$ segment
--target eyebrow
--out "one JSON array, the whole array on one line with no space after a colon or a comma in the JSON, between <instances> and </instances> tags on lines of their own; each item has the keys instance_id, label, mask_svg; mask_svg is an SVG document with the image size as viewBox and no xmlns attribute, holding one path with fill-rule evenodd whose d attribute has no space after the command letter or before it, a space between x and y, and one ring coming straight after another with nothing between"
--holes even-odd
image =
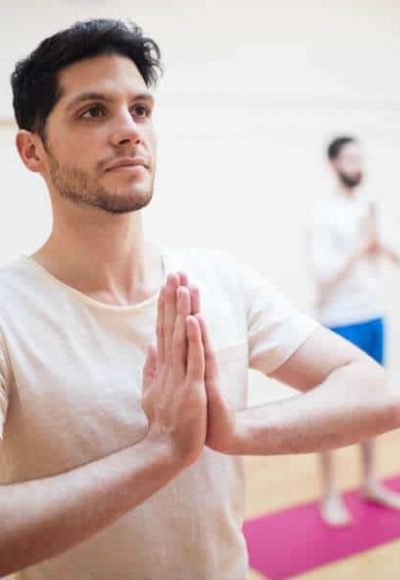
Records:
<instances>
[{"instance_id":1,"label":"eyebrow","mask_svg":"<svg viewBox=\"0 0 400 580\"><path fill-rule=\"evenodd\" d=\"M66 108L67 111L79 104L88 101L93 101L111 102L115 99L110 96L103 93L93 92L87 92L76 95L69 103ZM136 95L133 99L133 101L142 101L144 100L154 104L154 99L151 93L145 93L147 92Z\"/></svg>"}]
</instances>

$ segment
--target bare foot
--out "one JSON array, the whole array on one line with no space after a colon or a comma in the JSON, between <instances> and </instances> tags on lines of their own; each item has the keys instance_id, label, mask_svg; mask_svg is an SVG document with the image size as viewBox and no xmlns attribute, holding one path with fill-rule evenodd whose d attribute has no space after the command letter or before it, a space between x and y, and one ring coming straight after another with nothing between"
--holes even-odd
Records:
<instances>
[{"instance_id":1,"label":"bare foot","mask_svg":"<svg viewBox=\"0 0 400 580\"><path fill-rule=\"evenodd\" d=\"M375 503L382 506L394 509L400 510L400 494L393 491L387 488L379 482L373 481L375 482L365 483L363 486L363 495L365 500Z\"/></svg>"},{"instance_id":2,"label":"bare foot","mask_svg":"<svg viewBox=\"0 0 400 580\"><path fill-rule=\"evenodd\" d=\"M332 493L324 498L321 502L320 507L320 514L322 519L328 526L337 527L343 527L351 524L352 520L350 513L349 513L342 497L336 493Z\"/></svg>"}]
</instances>

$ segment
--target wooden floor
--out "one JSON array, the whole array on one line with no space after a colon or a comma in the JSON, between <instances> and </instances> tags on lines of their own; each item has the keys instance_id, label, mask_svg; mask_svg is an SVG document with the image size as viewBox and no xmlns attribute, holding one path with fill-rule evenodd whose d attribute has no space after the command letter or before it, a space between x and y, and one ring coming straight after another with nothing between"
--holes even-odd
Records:
<instances>
[{"instance_id":1,"label":"wooden floor","mask_svg":"<svg viewBox=\"0 0 400 580\"><path fill-rule=\"evenodd\" d=\"M317 498L319 494L318 461L315 455L258 458L252 457L246 458L246 466L248 474L248 518ZM296 577L297 580L400 580L400 539L396 541L328 566L319 568L313 572ZM400 430L380 437L377 441L376 464L378 476L384 477L400 474ZM359 447L353 446L335 452L337 467L337 477L340 489L347 489L357 486L360 481ZM248 577L252 580L266 578L252 571Z\"/></svg>"}]
</instances>

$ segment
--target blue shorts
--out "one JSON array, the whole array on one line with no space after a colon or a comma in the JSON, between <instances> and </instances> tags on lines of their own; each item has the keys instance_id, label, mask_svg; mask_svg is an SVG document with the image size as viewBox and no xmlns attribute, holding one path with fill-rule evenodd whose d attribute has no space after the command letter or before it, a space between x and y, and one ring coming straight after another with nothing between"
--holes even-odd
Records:
<instances>
[{"instance_id":1,"label":"blue shorts","mask_svg":"<svg viewBox=\"0 0 400 580\"><path fill-rule=\"evenodd\" d=\"M370 320L365 322L349 325L330 327L330 330L341 336L357 346L380 364L384 364L384 342L385 334L384 321L381 317L376 319Z\"/></svg>"}]
</instances>

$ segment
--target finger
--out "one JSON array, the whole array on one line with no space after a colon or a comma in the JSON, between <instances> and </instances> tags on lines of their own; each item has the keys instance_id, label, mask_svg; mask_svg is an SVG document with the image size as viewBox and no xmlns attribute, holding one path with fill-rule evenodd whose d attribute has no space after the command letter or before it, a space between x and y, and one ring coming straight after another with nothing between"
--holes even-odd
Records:
<instances>
[{"instance_id":1,"label":"finger","mask_svg":"<svg viewBox=\"0 0 400 580\"><path fill-rule=\"evenodd\" d=\"M195 382L204 381L205 366L204 351L200 325L197 319L191 315L186 317L186 329L188 340L187 374L187 378L189 382Z\"/></svg>"},{"instance_id":2,"label":"finger","mask_svg":"<svg viewBox=\"0 0 400 580\"><path fill-rule=\"evenodd\" d=\"M142 373L143 377L143 391L145 391L152 383L154 379L156 372L156 348L152 345L150 345L147 350L146 358L144 364Z\"/></svg>"},{"instance_id":3,"label":"finger","mask_svg":"<svg viewBox=\"0 0 400 580\"><path fill-rule=\"evenodd\" d=\"M190 295L191 301L191 314L195 315L199 313L200 311L200 293L198 287L193 284L189 284Z\"/></svg>"},{"instance_id":4,"label":"finger","mask_svg":"<svg viewBox=\"0 0 400 580\"><path fill-rule=\"evenodd\" d=\"M185 374L187 354L187 337L185 320L190 313L190 296L188 288L184 287L179 287L177 291L177 313L172 342L172 351L171 360L175 370L181 377Z\"/></svg>"},{"instance_id":5,"label":"finger","mask_svg":"<svg viewBox=\"0 0 400 580\"><path fill-rule=\"evenodd\" d=\"M216 381L218 376L218 366L216 356L214 350L212 346L211 341L209 334L208 328L203 318L200 314L196 314L196 319L198 320L201 331L202 341L204 345L205 361L206 365L205 370L205 375L206 381Z\"/></svg>"},{"instance_id":6,"label":"finger","mask_svg":"<svg viewBox=\"0 0 400 580\"><path fill-rule=\"evenodd\" d=\"M177 315L183 316L185 319L190 313L190 293L188 288L184 286L180 286L177 291Z\"/></svg>"},{"instance_id":7,"label":"finger","mask_svg":"<svg viewBox=\"0 0 400 580\"><path fill-rule=\"evenodd\" d=\"M188 287L189 283L188 277L186 273L182 272L178 272L179 284L180 286L184 286Z\"/></svg>"},{"instance_id":8,"label":"finger","mask_svg":"<svg viewBox=\"0 0 400 580\"><path fill-rule=\"evenodd\" d=\"M159 369L164 362L165 358L164 333L164 320L165 298L165 287L162 287L160 291L158 302L157 315L156 331L157 341L157 366Z\"/></svg>"},{"instance_id":9,"label":"finger","mask_svg":"<svg viewBox=\"0 0 400 580\"><path fill-rule=\"evenodd\" d=\"M179 285L188 287L190 291L191 303L191 314L197 314L200 310L200 295L198 287L193 284L189 284L189 280L187 274L183 272L178 272L179 281Z\"/></svg>"},{"instance_id":10,"label":"finger","mask_svg":"<svg viewBox=\"0 0 400 580\"><path fill-rule=\"evenodd\" d=\"M171 354L172 346L172 340L176 317L176 303L177 299L178 277L176 274L168 274L165 292L164 309L164 362L167 362Z\"/></svg>"}]
</instances>

